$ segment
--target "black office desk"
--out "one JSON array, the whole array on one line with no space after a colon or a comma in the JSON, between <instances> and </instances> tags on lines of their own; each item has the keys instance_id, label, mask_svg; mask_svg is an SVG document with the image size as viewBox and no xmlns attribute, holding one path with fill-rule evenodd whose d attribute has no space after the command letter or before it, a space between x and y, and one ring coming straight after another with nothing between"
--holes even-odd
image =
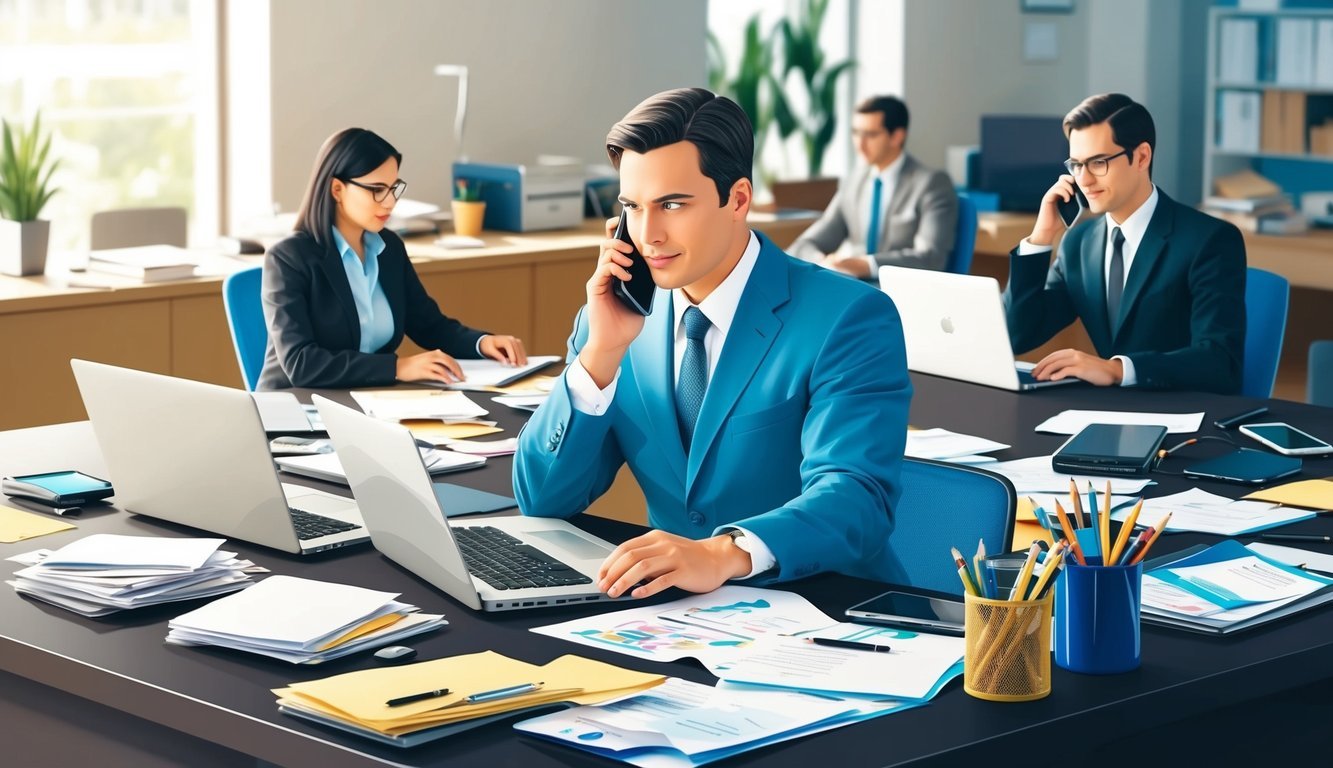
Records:
<instances>
[{"instance_id":1,"label":"black office desk","mask_svg":"<svg viewBox=\"0 0 1333 768\"><path fill-rule=\"evenodd\" d=\"M269 690L294 680L310 679L371 666L365 654L308 669L235 652L164 645L167 620L197 603L167 605L90 621L0 588L0 670L267 761L296 765L602 765L609 763L563 747L515 735L504 725L491 726L408 751L382 747L279 715ZM928 706L740 756L732 765L806 766L834 759L847 766L952 764L1005 757L1048 755L1061 740L1076 752L1137 727L1198 714L1333 677L1333 611L1324 610L1227 639L1144 627L1142 669L1113 677L1078 676L1055 669L1051 697L1026 704L995 704L972 699L955 682ZM709 683L713 678L695 663L655 664L530 633L530 627L613 608L603 606L481 616L461 607L366 547L303 559L231 541L228 546L277 572L394 591L426 610L446 613L452 624L448 629L412 641L423 659L492 649L538 664L569 652ZM1208 395L1102 391L1079 386L1020 395L917 375L912 424L949 428L1012 443L1002 459L1052 451L1063 438L1034 433L1031 426L1065 408L1108 408L1171 411L1207 410L1210 417L1241 410L1249 401ZM0 433L0 474L71 466L97 475L103 469L86 423ZM193 535L186 529L117 513L81 518L78 531L0 547L0 558L37 547L58 547L78 536L96 532ZM825 574L788 585L831 614L882 589L880 584ZM1290 420L1317 434L1333 435L1333 411L1274 400L1269 404L1275 418ZM508 491L511 460L500 457L483 469L451 476L451 480L494 491ZM591 531L616 540L632 533L635 527L591 517L584 522ZM1182 533L1161 538L1158 553L1214 538ZM1176 478L1160 478L1153 495L1174 492L1186 485ZM1307 461L1307 476L1331 474L1329 460ZM1291 530L1329 531L1333 526L1323 519L1296 524ZM9 711L20 712L23 705L8 688L0 696ZM508 429L521 420L494 409ZM1236 495L1239 487L1209 486L1209 490ZM77 723L60 739L79 739ZM85 704L61 694L74 712Z\"/></svg>"}]
</instances>

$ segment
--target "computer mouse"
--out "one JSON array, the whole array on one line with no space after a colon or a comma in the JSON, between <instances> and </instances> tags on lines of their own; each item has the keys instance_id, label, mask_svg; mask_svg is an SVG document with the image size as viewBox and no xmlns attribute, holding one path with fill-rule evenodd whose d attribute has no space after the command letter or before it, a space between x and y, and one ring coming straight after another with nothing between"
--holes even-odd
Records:
<instances>
[{"instance_id":1,"label":"computer mouse","mask_svg":"<svg viewBox=\"0 0 1333 768\"><path fill-rule=\"evenodd\" d=\"M376 651L374 654L376 658L384 661L401 662L409 660L415 657L417 653L415 649L405 646L395 645L385 647Z\"/></svg>"}]
</instances>

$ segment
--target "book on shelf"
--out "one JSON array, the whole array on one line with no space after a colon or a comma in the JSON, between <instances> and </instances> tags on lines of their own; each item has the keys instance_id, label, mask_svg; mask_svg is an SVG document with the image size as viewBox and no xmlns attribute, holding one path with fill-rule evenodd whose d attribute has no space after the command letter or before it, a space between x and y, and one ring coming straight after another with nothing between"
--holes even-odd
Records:
<instances>
[{"instance_id":1,"label":"book on shelf","mask_svg":"<svg viewBox=\"0 0 1333 768\"><path fill-rule=\"evenodd\" d=\"M1219 177L1213 180L1215 195L1219 198L1244 199L1274 197L1282 195L1282 191L1279 186L1270 180L1251 170L1243 170L1235 173Z\"/></svg>"},{"instance_id":2,"label":"book on shelf","mask_svg":"<svg viewBox=\"0 0 1333 768\"><path fill-rule=\"evenodd\" d=\"M1315 47L1316 24L1314 18L1301 18L1280 18L1277 23L1276 56L1276 66L1275 79L1277 84L1287 86L1308 86L1314 84L1316 54Z\"/></svg>"},{"instance_id":3,"label":"book on shelf","mask_svg":"<svg viewBox=\"0 0 1333 768\"><path fill-rule=\"evenodd\" d=\"M1261 144L1261 93L1254 91L1230 90L1221 90L1218 97L1220 119L1218 123L1218 130L1216 144L1219 150L1247 153L1259 152Z\"/></svg>"},{"instance_id":4,"label":"book on shelf","mask_svg":"<svg viewBox=\"0 0 1333 768\"><path fill-rule=\"evenodd\" d=\"M1260 214L1291 209L1290 202L1287 196L1283 194L1248 198L1233 198L1214 195L1206 198L1204 202L1205 207L1218 210L1239 212L1243 213Z\"/></svg>"},{"instance_id":5,"label":"book on shelf","mask_svg":"<svg viewBox=\"0 0 1333 768\"><path fill-rule=\"evenodd\" d=\"M89 253L88 270L140 279L145 282L156 282L194 277L196 265L185 249L167 245L153 245L127 248L96 250Z\"/></svg>"},{"instance_id":6,"label":"book on shelf","mask_svg":"<svg viewBox=\"0 0 1333 768\"><path fill-rule=\"evenodd\" d=\"M1333 19L1322 19L1317 22L1315 37L1315 72L1314 79L1317 85L1324 88L1333 88Z\"/></svg>"},{"instance_id":7,"label":"book on shelf","mask_svg":"<svg viewBox=\"0 0 1333 768\"><path fill-rule=\"evenodd\" d=\"M1258 79L1259 61L1258 45L1259 35L1259 24L1256 18L1227 18L1220 21L1219 34L1219 45L1222 55L1218 56L1218 71L1217 76L1220 82L1230 84L1241 84L1254 82Z\"/></svg>"}]
</instances>

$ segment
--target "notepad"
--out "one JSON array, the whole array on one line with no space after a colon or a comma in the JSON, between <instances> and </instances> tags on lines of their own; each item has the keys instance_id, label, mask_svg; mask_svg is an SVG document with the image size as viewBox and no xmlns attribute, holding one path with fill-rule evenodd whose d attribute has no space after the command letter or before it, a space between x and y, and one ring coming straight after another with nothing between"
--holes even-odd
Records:
<instances>
[{"instance_id":1,"label":"notepad","mask_svg":"<svg viewBox=\"0 0 1333 768\"><path fill-rule=\"evenodd\" d=\"M76 528L73 524L46 516L27 512L0 504L0 543L12 543L48 534Z\"/></svg>"}]
</instances>

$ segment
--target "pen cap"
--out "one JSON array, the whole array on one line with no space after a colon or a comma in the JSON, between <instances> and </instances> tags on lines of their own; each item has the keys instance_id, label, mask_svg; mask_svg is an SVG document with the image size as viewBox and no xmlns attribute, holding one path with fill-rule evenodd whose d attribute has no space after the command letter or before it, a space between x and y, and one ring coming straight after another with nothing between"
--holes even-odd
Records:
<instances>
[{"instance_id":1,"label":"pen cap","mask_svg":"<svg viewBox=\"0 0 1333 768\"><path fill-rule=\"evenodd\" d=\"M975 697L992 701L1012 702L1035 700L1049 695L1051 684L1051 638L1052 594L1038 600L1012 601L987 599L967 594L965 600L964 691Z\"/></svg>"},{"instance_id":2,"label":"pen cap","mask_svg":"<svg viewBox=\"0 0 1333 768\"><path fill-rule=\"evenodd\" d=\"M1074 561L1067 562L1055 585L1055 663L1063 669L1086 674L1113 674L1137 669L1140 664L1140 615L1142 563L1123 566L1102 566L1100 559L1089 557L1085 567Z\"/></svg>"}]
</instances>

